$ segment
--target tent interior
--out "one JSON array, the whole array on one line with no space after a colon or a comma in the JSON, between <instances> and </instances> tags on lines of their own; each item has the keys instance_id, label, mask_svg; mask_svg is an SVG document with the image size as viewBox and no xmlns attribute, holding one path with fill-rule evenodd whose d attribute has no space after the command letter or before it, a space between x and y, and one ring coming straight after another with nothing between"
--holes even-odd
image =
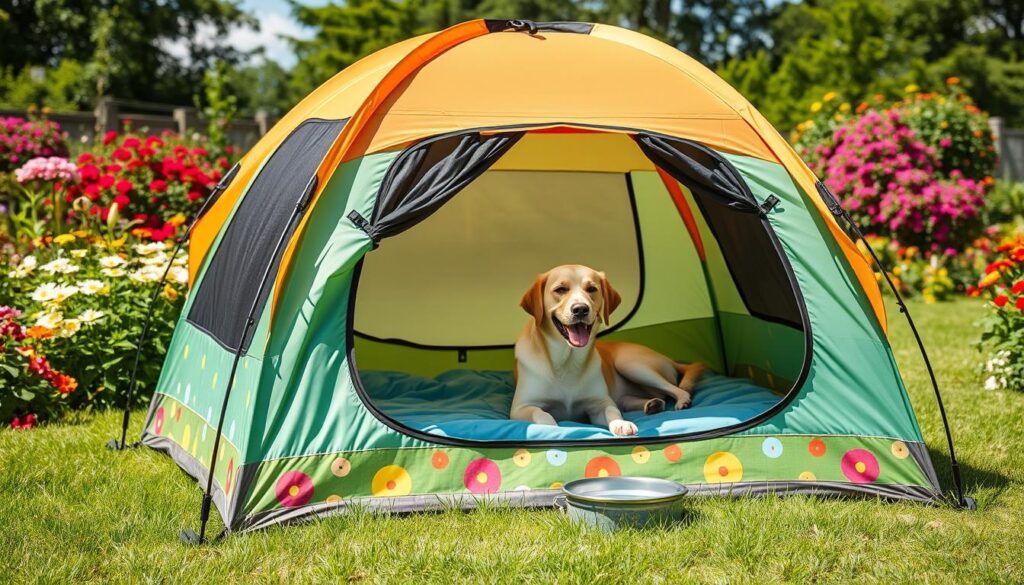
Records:
<instances>
[{"instance_id":1,"label":"tent interior","mask_svg":"<svg viewBox=\"0 0 1024 585\"><path fill-rule=\"evenodd\" d=\"M703 361L711 369L696 389L691 408L650 415L628 411L624 416L638 424L640 437L676 436L738 426L772 410L794 387L804 366L806 343L798 293L786 278L788 267L758 215L736 211L660 171L628 133L558 129L527 132L485 171L429 216L397 235L385 239L360 264L353 309L354 375L377 414L406 429L464 440L544 441L609 439L612 433L583 421L562 421L555 427L508 420L514 385L513 344L529 317L519 306L520 298L538 275L559 264L584 264L604 272L623 300L598 338L639 342L681 362Z\"/></svg>"}]
</instances>

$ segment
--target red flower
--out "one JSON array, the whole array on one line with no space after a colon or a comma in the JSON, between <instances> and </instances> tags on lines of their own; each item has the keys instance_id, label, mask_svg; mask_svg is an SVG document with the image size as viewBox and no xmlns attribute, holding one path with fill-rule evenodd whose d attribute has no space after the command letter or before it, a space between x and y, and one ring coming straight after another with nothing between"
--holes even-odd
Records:
<instances>
[{"instance_id":1,"label":"red flower","mask_svg":"<svg viewBox=\"0 0 1024 585\"><path fill-rule=\"evenodd\" d=\"M1009 255L1010 259L1016 262L1024 262L1024 246L1017 246L1011 250Z\"/></svg>"},{"instance_id":2,"label":"red flower","mask_svg":"<svg viewBox=\"0 0 1024 585\"><path fill-rule=\"evenodd\" d=\"M120 194L124 194L132 190L134 186L130 181L122 179L116 183L116 189Z\"/></svg>"},{"instance_id":3,"label":"red flower","mask_svg":"<svg viewBox=\"0 0 1024 585\"><path fill-rule=\"evenodd\" d=\"M102 145L106 146L110 144L115 140L118 135L116 131L108 131L104 136L102 140Z\"/></svg>"},{"instance_id":4,"label":"red flower","mask_svg":"<svg viewBox=\"0 0 1024 585\"><path fill-rule=\"evenodd\" d=\"M106 173L113 174L119 173L123 169L122 165L118 164L108 164L104 169Z\"/></svg>"},{"instance_id":5,"label":"red flower","mask_svg":"<svg viewBox=\"0 0 1024 585\"><path fill-rule=\"evenodd\" d=\"M100 186L94 183L85 186L84 191L87 197L92 200L96 200L100 194Z\"/></svg>"},{"instance_id":6,"label":"red flower","mask_svg":"<svg viewBox=\"0 0 1024 585\"><path fill-rule=\"evenodd\" d=\"M115 178L111 175L105 175L99 178L99 183L101 188L105 189L109 188L113 186L115 182Z\"/></svg>"},{"instance_id":7,"label":"red flower","mask_svg":"<svg viewBox=\"0 0 1024 585\"><path fill-rule=\"evenodd\" d=\"M192 155L201 157L205 157L209 154L207 150L203 148L199 147L195 148L191 151Z\"/></svg>"},{"instance_id":8,"label":"red flower","mask_svg":"<svg viewBox=\"0 0 1024 585\"><path fill-rule=\"evenodd\" d=\"M195 201L200 199L204 196L199 192L197 191L189 191L187 197L189 201Z\"/></svg>"},{"instance_id":9,"label":"red flower","mask_svg":"<svg viewBox=\"0 0 1024 585\"><path fill-rule=\"evenodd\" d=\"M65 374L56 374L52 380L51 383L57 390L60 394L65 395L69 394L77 388L78 384L75 379Z\"/></svg>"},{"instance_id":10,"label":"red flower","mask_svg":"<svg viewBox=\"0 0 1024 585\"><path fill-rule=\"evenodd\" d=\"M1018 297L1015 303L1015 307L1019 310L1024 311L1024 297Z\"/></svg>"},{"instance_id":11,"label":"red flower","mask_svg":"<svg viewBox=\"0 0 1024 585\"><path fill-rule=\"evenodd\" d=\"M138 168L142 167L146 165L145 161L138 159L133 159L127 163L127 168L130 170L134 170Z\"/></svg>"},{"instance_id":12,"label":"red flower","mask_svg":"<svg viewBox=\"0 0 1024 585\"><path fill-rule=\"evenodd\" d=\"M149 183L149 190L160 193L166 192L167 188L167 183L163 180L159 179L155 179Z\"/></svg>"},{"instance_id":13,"label":"red flower","mask_svg":"<svg viewBox=\"0 0 1024 585\"><path fill-rule=\"evenodd\" d=\"M138 147L141 143L139 139L134 137L127 137L122 143L123 148L134 148Z\"/></svg>"},{"instance_id":14,"label":"red flower","mask_svg":"<svg viewBox=\"0 0 1024 585\"><path fill-rule=\"evenodd\" d=\"M157 136L151 136L146 137L146 146L150 147L157 146L162 146L166 143Z\"/></svg>"},{"instance_id":15,"label":"red flower","mask_svg":"<svg viewBox=\"0 0 1024 585\"><path fill-rule=\"evenodd\" d=\"M1009 299L1007 295L999 295L994 298L993 302L996 306L1002 308L1008 303Z\"/></svg>"},{"instance_id":16,"label":"red flower","mask_svg":"<svg viewBox=\"0 0 1024 585\"><path fill-rule=\"evenodd\" d=\"M138 156L144 158L152 157L156 152L155 150L149 147L139 147L137 151Z\"/></svg>"},{"instance_id":17,"label":"red flower","mask_svg":"<svg viewBox=\"0 0 1024 585\"><path fill-rule=\"evenodd\" d=\"M123 209L131 202L130 198L123 194L119 194L113 198L113 202L119 206L119 209Z\"/></svg>"},{"instance_id":18,"label":"red flower","mask_svg":"<svg viewBox=\"0 0 1024 585\"><path fill-rule=\"evenodd\" d=\"M1015 294L1019 294L1024 293L1024 279L1023 279L1013 284L1011 291Z\"/></svg>"},{"instance_id":19,"label":"red flower","mask_svg":"<svg viewBox=\"0 0 1024 585\"><path fill-rule=\"evenodd\" d=\"M80 166L78 170L82 181L95 181L99 179L99 171L97 167L91 164L85 164Z\"/></svg>"},{"instance_id":20,"label":"red flower","mask_svg":"<svg viewBox=\"0 0 1024 585\"><path fill-rule=\"evenodd\" d=\"M80 165L91 162L93 159L93 155L87 152L82 154L78 157L77 162Z\"/></svg>"}]
</instances>

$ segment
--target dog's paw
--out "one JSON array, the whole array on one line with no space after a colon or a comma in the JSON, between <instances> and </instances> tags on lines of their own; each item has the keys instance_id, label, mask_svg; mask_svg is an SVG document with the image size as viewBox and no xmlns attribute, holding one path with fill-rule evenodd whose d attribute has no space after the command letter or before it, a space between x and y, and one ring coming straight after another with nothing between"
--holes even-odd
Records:
<instances>
[{"instance_id":1,"label":"dog's paw","mask_svg":"<svg viewBox=\"0 0 1024 585\"><path fill-rule=\"evenodd\" d=\"M610 421L609 428L612 433L617 436L630 436L635 435L638 431L637 426L631 422L619 419L619 420Z\"/></svg>"},{"instance_id":2,"label":"dog's paw","mask_svg":"<svg viewBox=\"0 0 1024 585\"><path fill-rule=\"evenodd\" d=\"M665 411L666 404L664 400L660 398L652 398L645 403L643 411L645 415L652 415Z\"/></svg>"},{"instance_id":3,"label":"dog's paw","mask_svg":"<svg viewBox=\"0 0 1024 585\"><path fill-rule=\"evenodd\" d=\"M691 394L687 392L676 402L675 409L677 410L681 410L689 407L691 403Z\"/></svg>"}]
</instances>

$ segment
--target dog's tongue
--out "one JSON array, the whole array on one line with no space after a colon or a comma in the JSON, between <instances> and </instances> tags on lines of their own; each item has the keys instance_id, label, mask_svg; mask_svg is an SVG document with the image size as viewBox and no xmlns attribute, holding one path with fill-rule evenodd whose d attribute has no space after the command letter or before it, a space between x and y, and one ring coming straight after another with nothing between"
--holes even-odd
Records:
<instances>
[{"instance_id":1,"label":"dog's tongue","mask_svg":"<svg viewBox=\"0 0 1024 585\"><path fill-rule=\"evenodd\" d=\"M589 341L591 329L590 326L581 323L572 325L566 326L570 344L575 347L585 347Z\"/></svg>"}]
</instances>

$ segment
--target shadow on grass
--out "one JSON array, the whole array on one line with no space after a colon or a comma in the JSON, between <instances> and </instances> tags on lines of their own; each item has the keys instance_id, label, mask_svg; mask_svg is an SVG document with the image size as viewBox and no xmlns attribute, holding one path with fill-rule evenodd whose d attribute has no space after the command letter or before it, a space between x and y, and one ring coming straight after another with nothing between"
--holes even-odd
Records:
<instances>
[{"instance_id":1,"label":"shadow on grass","mask_svg":"<svg viewBox=\"0 0 1024 585\"><path fill-rule=\"evenodd\" d=\"M978 490L991 490L995 493L986 496L986 504L993 504L1010 487L1011 479L1001 473L985 469L980 469L969 464L962 459L958 459L965 496L973 496ZM951 460L947 452L928 447L928 452L939 480L940 486L945 494L957 494L952 473Z\"/></svg>"}]
</instances>

